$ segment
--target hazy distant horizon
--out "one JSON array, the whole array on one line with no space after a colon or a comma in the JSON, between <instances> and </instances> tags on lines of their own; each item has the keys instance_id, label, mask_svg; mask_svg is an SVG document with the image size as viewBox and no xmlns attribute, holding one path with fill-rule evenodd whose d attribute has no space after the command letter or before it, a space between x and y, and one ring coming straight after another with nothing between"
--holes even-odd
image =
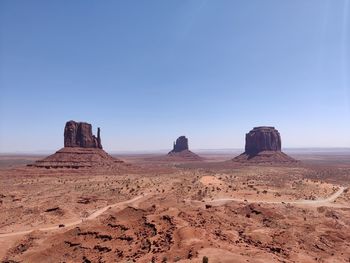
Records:
<instances>
[{"instance_id":1,"label":"hazy distant horizon","mask_svg":"<svg viewBox=\"0 0 350 263\"><path fill-rule=\"evenodd\" d=\"M101 127L102 145L108 151L136 151L170 149L174 140L181 135L188 136L191 149L244 148L245 134L256 126L274 126L281 134L283 148L338 147L350 147L350 16L350 0L303 0L281 1L276 0L166 1L49 1L37 0L29 1L3 0L0 4L0 152L34 152L45 149L59 150L63 145L63 131L66 121L73 120L91 123L95 135L97 127Z\"/></svg>"},{"instance_id":2,"label":"hazy distant horizon","mask_svg":"<svg viewBox=\"0 0 350 263\"><path fill-rule=\"evenodd\" d=\"M289 154L298 153L343 153L350 154L350 147L331 147L327 148L321 147L312 147L308 148L285 148L281 150ZM105 149L108 153L118 155L118 154L122 155L135 154L164 154L168 153L171 149L167 149L143 150L111 150ZM236 154L244 152L244 148L222 148L218 149L189 149L192 151L199 154L228 154L233 153L231 154ZM56 149L52 150L44 150L30 151L26 151L6 152L0 151L0 155L42 155L46 155L51 154L55 152L60 149Z\"/></svg>"}]
</instances>

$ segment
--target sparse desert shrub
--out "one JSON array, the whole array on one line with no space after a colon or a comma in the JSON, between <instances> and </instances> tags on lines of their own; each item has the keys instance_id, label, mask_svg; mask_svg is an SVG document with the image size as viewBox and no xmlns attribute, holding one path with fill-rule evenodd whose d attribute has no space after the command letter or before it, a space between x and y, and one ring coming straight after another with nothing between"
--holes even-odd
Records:
<instances>
[{"instance_id":1,"label":"sparse desert shrub","mask_svg":"<svg viewBox=\"0 0 350 263\"><path fill-rule=\"evenodd\" d=\"M208 262L208 257L204 256L202 260L203 263L208 263L209 261Z\"/></svg>"}]
</instances>

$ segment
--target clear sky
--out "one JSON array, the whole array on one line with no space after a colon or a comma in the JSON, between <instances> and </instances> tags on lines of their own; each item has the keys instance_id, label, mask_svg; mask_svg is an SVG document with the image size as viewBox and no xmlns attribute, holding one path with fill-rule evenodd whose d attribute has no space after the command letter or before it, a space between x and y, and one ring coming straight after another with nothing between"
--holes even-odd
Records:
<instances>
[{"instance_id":1,"label":"clear sky","mask_svg":"<svg viewBox=\"0 0 350 263\"><path fill-rule=\"evenodd\" d=\"M186 135L193 149L244 148L244 134L255 126L266 125L275 126L282 135L282 147L350 147L350 0L180 0L108 1L64 0L58 1L0 0L0 152L55 150L63 146L63 129L67 120L85 121L93 124L94 132L100 126L104 148L111 151L170 149L177 136Z\"/></svg>"}]
</instances>

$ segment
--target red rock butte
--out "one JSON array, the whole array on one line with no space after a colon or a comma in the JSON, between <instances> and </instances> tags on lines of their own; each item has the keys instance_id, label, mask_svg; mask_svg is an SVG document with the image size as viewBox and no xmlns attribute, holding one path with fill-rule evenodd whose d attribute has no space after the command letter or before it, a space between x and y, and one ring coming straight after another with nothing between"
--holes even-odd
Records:
<instances>
[{"instance_id":1,"label":"red rock butte","mask_svg":"<svg viewBox=\"0 0 350 263\"><path fill-rule=\"evenodd\" d=\"M204 158L201 157L189 150L188 141L188 139L184 136L179 136L173 145L173 150L172 150L167 154L166 159L170 160L187 161L200 161Z\"/></svg>"},{"instance_id":2,"label":"red rock butte","mask_svg":"<svg viewBox=\"0 0 350 263\"><path fill-rule=\"evenodd\" d=\"M100 134L100 128L98 128L97 133L97 137L92 134L92 125L84 122L76 122L71 120L66 123L64 131L64 147L72 147L93 148L97 148L102 149L101 139Z\"/></svg>"},{"instance_id":3,"label":"red rock butte","mask_svg":"<svg viewBox=\"0 0 350 263\"><path fill-rule=\"evenodd\" d=\"M249 163L292 163L297 161L281 151L281 138L280 133L274 127L262 126L260 127L254 127L250 132L246 134L245 141L245 152L238 156L232 160L236 162Z\"/></svg>"},{"instance_id":4,"label":"red rock butte","mask_svg":"<svg viewBox=\"0 0 350 263\"><path fill-rule=\"evenodd\" d=\"M188 139L184 136L179 136L181 137L177 138L176 142L174 142L173 146L173 150L168 153L176 153L181 152L187 150L189 150L188 143Z\"/></svg>"},{"instance_id":5,"label":"red rock butte","mask_svg":"<svg viewBox=\"0 0 350 263\"><path fill-rule=\"evenodd\" d=\"M102 148L100 132L100 128L98 128L97 137L92 134L92 125L84 122L68 121L65 126L64 133L64 148L61 149L54 154L49 156L28 166L47 168L90 168L104 166L113 166L118 163L123 163L123 161L114 158L104 151Z\"/></svg>"}]
</instances>

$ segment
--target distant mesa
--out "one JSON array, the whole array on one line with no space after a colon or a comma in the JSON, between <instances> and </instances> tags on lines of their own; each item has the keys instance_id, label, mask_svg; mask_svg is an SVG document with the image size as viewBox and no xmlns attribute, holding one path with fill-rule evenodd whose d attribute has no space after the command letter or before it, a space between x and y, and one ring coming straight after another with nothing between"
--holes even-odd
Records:
<instances>
[{"instance_id":1,"label":"distant mesa","mask_svg":"<svg viewBox=\"0 0 350 263\"><path fill-rule=\"evenodd\" d=\"M246 134L245 143L245 152L242 154L234 158L233 161L247 163L245 162L254 163L288 163L297 162L296 160L281 151L281 138L280 133L274 127L262 126L260 127L256 127L248 133Z\"/></svg>"},{"instance_id":2,"label":"distant mesa","mask_svg":"<svg viewBox=\"0 0 350 263\"><path fill-rule=\"evenodd\" d=\"M104 166L113 166L118 163L123 163L123 161L114 158L105 152L102 148L100 131L99 127L97 131L97 137L92 134L92 128L91 124L83 122L68 121L65 126L64 133L64 148L61 149L54 154L49 156L28 166L47 168L88 168Z\"/></svg>"},{"instance_id":3,"label":"distant mesa","mask_svg":"<svg viewBox=\"0 0 350 263\"><path fill-rule=\"evenodd\" d=\"M194 153L189 150L188 141L188 139L184 136L179 136L173 145L173 148L166 156L168 160L176 160L183 161L181 160L188 161L198 161L203 160L203 158Z\"/></svg>"}]
</instances>

